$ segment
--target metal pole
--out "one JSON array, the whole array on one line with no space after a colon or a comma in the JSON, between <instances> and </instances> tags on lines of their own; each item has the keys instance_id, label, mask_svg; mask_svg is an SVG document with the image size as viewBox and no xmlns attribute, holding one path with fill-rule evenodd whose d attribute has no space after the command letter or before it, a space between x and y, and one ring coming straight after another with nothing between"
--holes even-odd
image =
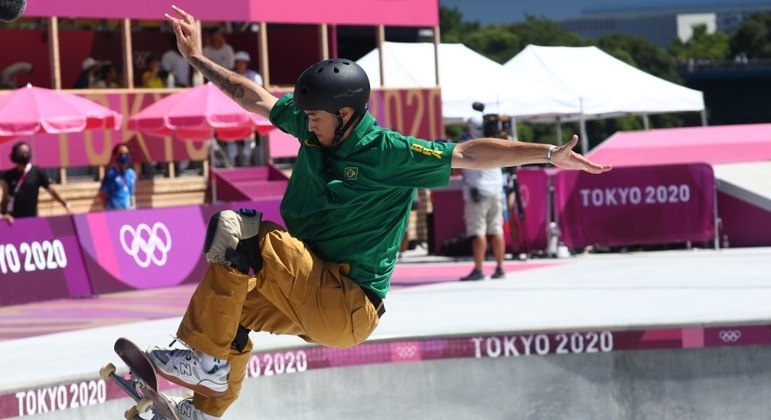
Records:
<instances>
[{"instance_id":1,"label":"metal pole","mask_svg":"<svg viewBox=\"0 0 771 420\"><path fill-rule=\"evenodd\" d=\"M440 73L439 56L439 52L441 43L440 38L440 28L437 24L433 29L434 57L435 55L435 75L436 85L439 86L440 84Z\"/></svg>"},{"instance_id":2,"label":"metal pole","mask_svg":"<svg viewBox=\"0 0 771 420\"><path fill-rule=\"evenodd\" d=\"M562 146L563 140L562 136L561 117L558 116L556 120L556 138L557 142L555 143L559 146Z\"/></svg>"},{"instance_id":3,"label":"metal pole","mask_svg":"<svg viewBox=\"0 0 771 420\"><path fill-rule=\"evenodd\" d=\"M124 85L129 89L134 89L134 72L132 39L131 30L131 20L127 18L124 18L121 23L121 30L123 62L123 69Z\"/></svg>"},{"instance_id":4,"label":"metal pole","mask_svg":"<svg viewBox=\"0 0 771 420\"><path fill-rule=\"evenodd\" d=\"M385 87L384 72L384 51L385 33L385 29L384 25L378 25L376 32L376 42L379 53L379 64L380 78L379 82L381 87Z\"/></svg>"},{"instance_id":5,"label":"metal pole","mask_svg":"<svg viewBox=\"0 0 771 420\"><path fill-rule=\"evenodd\" d=\"M586 121L584 111L583 102L583 98L580 98L580 112L581 110L580 119L580 131L582 151L584 155L588 152L588 137L586 129Z\"/></svg>"},{"instance_id":6,"label":"metal pole","mask_svg":"<svg viewBox=\"0 0 771 420\"><path fill-rule=\"evenodd\" d=\"M328 26L325 22L318 26L319 33L320 51L321 59L325 60L330 58L329 53L329 47Z\"/></svg>"},{"instance_id":7,"label":"metal pole","mask_svg":"<svg viewBox=\"0 0 771 420\"><path fill-rule=\"evenodd\" d=\"M49 52L49 59L52 64L51 73L52 88L57 90L62 89L61 70L61 58L59 38L58 19L57 17L52 17L48 19L48 30Z\"/></svg>"}]
</instances>

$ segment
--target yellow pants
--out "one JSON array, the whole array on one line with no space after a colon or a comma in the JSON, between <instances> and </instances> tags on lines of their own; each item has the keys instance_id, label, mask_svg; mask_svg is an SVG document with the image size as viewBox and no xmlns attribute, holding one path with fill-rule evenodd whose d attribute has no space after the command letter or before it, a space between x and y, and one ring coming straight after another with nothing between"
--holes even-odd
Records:
<instances>
[{"instance_id":1,"label":"yellow pants","mask_svg":"<svg viewBox=\"0 0 771 420\"><path fill-rule=\"evenodd\" d=\"M246 275L222 264L211 264L193 295L177 332L178 337L193 348L229 362L231 366L227 395L217 398L211 398L195 393L194 404L200 411L220 417L237 398L244 380L252 346L250 341L241 353L230 347L239 325L256 331L299 336L307 341L330 347L348 347L364 341L374 330L379 322L377 311L359 286L347 276L347 265L325 262L308 249L303 242L293 237L277 224L267 221L260 224L259 241L264 263L262 269L254 276Z\"/></svg>"}]
</instances>

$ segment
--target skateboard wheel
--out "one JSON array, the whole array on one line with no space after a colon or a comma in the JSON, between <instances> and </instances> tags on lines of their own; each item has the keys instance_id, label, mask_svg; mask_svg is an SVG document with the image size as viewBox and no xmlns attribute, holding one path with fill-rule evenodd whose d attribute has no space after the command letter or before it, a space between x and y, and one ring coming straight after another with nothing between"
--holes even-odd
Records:
<instances>
[{"instance_id":1,"label":"skateboard wheel","mask_svg":"<svg viewBox=\"0 0 771 420\"><path fill-rule=\"evenodd\" d=\"M153 402L151 398L144 397L137 402L136 406L135 406L139 413L143 413L153 406Z\"/></svg>"},{"instance_id":2,"label":"skateboard wheel","mask_svg":"<svg viewBox=\"0 0 771 420\"><path fill-rule=\"evenodd\" d=\"M130 407L126 410L124 414L124 418L128 420L135 420L138 416L139 418L139 413L136 406L135 405Z\"/></svg>"},{"instance_id":3,"label":"skateboard wheel","mask_svg":"<svg viewBox=\"0 0 771 420\"><path fill-rule=\"evenodd\" d=\"M102 367L99 371L99 375L101 378L106 380L110 378L110 375L115 373L116 369L115 365L111 363L108 363Z\"/></svg>"}]
</instances>

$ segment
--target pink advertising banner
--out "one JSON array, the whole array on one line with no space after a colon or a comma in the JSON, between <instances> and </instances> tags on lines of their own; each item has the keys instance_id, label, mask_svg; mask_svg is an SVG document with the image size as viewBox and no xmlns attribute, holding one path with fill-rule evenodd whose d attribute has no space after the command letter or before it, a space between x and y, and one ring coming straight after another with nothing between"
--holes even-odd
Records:
<instances>
[{"instance_id":1,"label":"pink advertising banner","mask_svg":"<svg viewBox=\"0 0 771 420\"><path fill-rule=\"evenodd\" d=\"M517 172L518 191L524 214L524 220L520 217L518 224L520 241L524 247L524 251L529 252L545 250L547 246L547 232L549 212L548 207L548 185L549 179L547 171L541 168L519 168ZM509 210L518 213L518 209L515 207Z\"/></svg>"},{"instance_id":2,"label":"pink advertising banner","mask_svg":"<svg viewBox=\"0 0 771 420\"><path fill-rule=\"evenodd\" d=\"M126 290L168 287L186 283L197 283L202 278L207 266L202 251L206 228L210 217L219 210L230 209L237 210L241 208L255 209L263 213L263 219L283 224L279 211L280 200L272 199L261 201L246 201L214 205L181 207L117 212L97 212L73 216L82 254L94 294L107 293Z\"/></svg>"},{"instance_id":3,"label":"pink advertising banner","mask_svg":"<svg viewBox=\"0 0 771 420\"><path fill-rule=\"evenodd\" d=\"M145 209L133 211L99 212L77 215L73 217L88 272L95 294L135 289L143 289L174 286L183 283L198 282L205 269L205 260L202 254L202 245L206 227L202 213L203 206L154 209Z\"/></svg>"},{"instance_id":4,"label":"pink advertising banner","mask_svg":"<svg viewBox=\"0 0 771 420\"><path fill-rule=\"evenodd\" d=\"M296 23L313 24L326 23L359 25L438 26L439 13L437 0L338 0L334 3L306 0L265 1L261 0L222 0L215 2L206 2L191 0L176 0L174 3L192 14L198 19L206 21L225 20L243 22ZM160 2L153 0L137 0L118 2L108 2L97 0L80 0L75 2L64 0L47 0L29 2L24 16L46 17L115 18L149 19L162 20L165 13L171 12L170 2Z\"/></svg>"},{"instance_id":5,"label":"pink advertising banner","mask_svg":"<svg viewBox=\"0 0 771 420\"><path fill-rule=\"evenodd\" d=\"M43 218L19 218L11 225L0 221L0 306L25 303L44 300L91 295L91 290L71 217L66 216Z\"/></svg>"},{"instance_id":6,"label":"pink advertising banner","mask_svg":"<svg viewBox=\"0 0 771 420\"><path fill-rule=\"evenodd\" d=\"M601 175L593 175L576 171L561 171L554 176L555 210L560 229L560 238L569 248L579 248L591 245L615 246L683 243L689 241L708 241L713 239L716 231L714 201L714 174L710 165L693 164L614 168L612 172Z\"/></svg>"},{"instance_id":7,"label":"pink advertising banner","mask_svg":"<svg viewBox=\"0 0 771 420\"><path fill-rule=\"evenodd\" d=\"M22 136L0 144L0 170L8 169L12 164L6 157L17 140L30 143L33 155L33 163L45 168L75 167L104 165L108 163L113 146L121 142L128 142L134 162L191 160L200 161L209 159L208 142L181 141L172 137L153 137L129 130L125 123L120 130L91 130L80 133L60 134L43 134L32 136ZM444 128L441 115L441 98L439 89L389 90L374 90L370 100L370 112L377 118L379 125L397 130L404 134L432 140L442 136ZM156 90L119 92L112 91L92 91L82 96L122 114L125 120L173 91ZM277 142L288 143L278 152L282 158L295 156L298 146L298 140L290 136L284 136L270 142L275 148Z\"/></svg>"}]
</instances>

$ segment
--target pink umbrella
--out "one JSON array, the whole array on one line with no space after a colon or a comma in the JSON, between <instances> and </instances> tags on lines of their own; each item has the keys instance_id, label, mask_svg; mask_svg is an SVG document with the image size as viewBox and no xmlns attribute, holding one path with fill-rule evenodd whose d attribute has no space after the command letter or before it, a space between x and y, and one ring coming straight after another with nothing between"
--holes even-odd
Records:
<instances>
[{"instance_id":1,"label":"pink umbrella","mask_svg":"<svg viewBox=\"0 0 771 420\"><path fill-rule=\"evenodd\" d=\"M80 132L87 129L102 128L108 129L121 127L122 118L121 114L82 97L60 91L28 86L17 89L6 95L0 95L0 142L19 136L32 135L39 133L48 133L52 134Z\"/></svg>"},{"instance_id":2,"label":"pink umbrella","mask_svg":"<svg viewBox=\"0 0 771 420\"><path fill-rule=\"evenodd\" d=\"M237 140L249 137L255 130L260 134L265 134L274 128L268 120L261 116L247 111L211 83L202 85L168 96L154 103L133 116L128 121L129 129L140 131L148 135L163 136L173 135L182 140L201 141L211 139L215 136L221 140Z\"/></svg>"}]
</instances>

